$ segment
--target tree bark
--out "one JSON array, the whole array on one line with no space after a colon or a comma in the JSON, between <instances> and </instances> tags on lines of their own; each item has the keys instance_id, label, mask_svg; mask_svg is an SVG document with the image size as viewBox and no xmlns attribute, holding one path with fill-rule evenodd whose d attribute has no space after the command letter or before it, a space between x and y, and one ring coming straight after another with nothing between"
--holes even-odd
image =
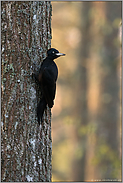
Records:
<instances>
[{"instance_id":1,"label":"tree bark","mask_svg":"<svg viewBox=\"0 0 123 183\"><path fill-rule=\"evenodd\" d=\"M51 112L49 108L45 111L44 120L40 127L37 121L36 111L37 103L39 100L40 94L38 90L38 87L32 79L31 74L39 69L41 62L46 56L46 51L51 47L51 3L43 1L19 1L3 1L1 4L1 23L2 31L1 29L2 53L2 99L1 97L2 106L1 145L2 149L1 164L2 165L1 180L3 182L31 181L35 182L42 181L51 181L51 171L52 167L51 162L52 149L51 128Z\"/></svg>"}]
</instances>

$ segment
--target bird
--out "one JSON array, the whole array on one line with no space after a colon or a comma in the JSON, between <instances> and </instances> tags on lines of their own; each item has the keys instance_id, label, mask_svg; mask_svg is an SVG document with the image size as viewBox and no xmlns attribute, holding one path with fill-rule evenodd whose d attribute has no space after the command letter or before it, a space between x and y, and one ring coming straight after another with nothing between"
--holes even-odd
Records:
<instances>
[{"instance_id":1,"label":"bird","mask_svg":"<svg viewBox=\"0 0 123 183\"><path fill-rule=\"evenodd\" d=\"M56 83L58 76L58 69L56 64L53 60L61 56L65 56L65 54L64 53L60 53L57 49L53 48L50 48L47 52L47 56L43 61L39 70L38 74L33 73L33 78L37 81L39 85L41 90L42 96L37 106L37 115L39 126L42 122L42 117L43 119L44 110L46 109L47 103L49 108L52 108L54 104L54 102L56 91Z\"/></svg>"}]
</instances>

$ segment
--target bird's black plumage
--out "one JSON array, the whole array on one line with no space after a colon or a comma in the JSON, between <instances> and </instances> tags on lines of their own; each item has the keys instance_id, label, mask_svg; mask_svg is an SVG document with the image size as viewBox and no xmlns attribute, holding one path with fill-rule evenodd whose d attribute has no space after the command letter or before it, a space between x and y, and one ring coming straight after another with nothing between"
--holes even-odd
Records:
<instances>
[{"instance_id":1,"label":"bird's black plumage","mask_svg":"<svg viewBox=\"0 0 123 183\"><path fill-rule=\"evenodd\" d=\"M49 108L52 108L54 104L55 95L56 91L56 83L58 75L58 70L57 66L53 60L61 56L62 56L66 55L62 53L59 53L59 51L53 48L50 48L47 52L47 56L43 61L39 70L39 71L38 75L34 74L33 75L38 82L41 88L42 96L42 97L37 107L37 113L38 121L39 125L41 120L42 123L42 120L43 114L47 104L48 104Z\"/></svg>"}]
</instances>

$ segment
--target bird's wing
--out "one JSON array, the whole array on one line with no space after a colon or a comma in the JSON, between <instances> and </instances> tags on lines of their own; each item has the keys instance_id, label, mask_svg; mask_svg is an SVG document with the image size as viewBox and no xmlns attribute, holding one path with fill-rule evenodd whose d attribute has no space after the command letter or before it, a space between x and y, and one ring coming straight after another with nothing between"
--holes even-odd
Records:
<instances>
[{"instance_id":1,"label":"bird's wing","mask_svg":"<svg viewBox=\"0 0 123 183\"><path fill-rule=\"evenodd\" d=\"M43 94L49 107L52 108L54 103L53 102L53 101L55 97L56 88L56 84L54 76L51 71L48 67L45 67L42 74L42 80Z\"/></svg>"}]
</instances>

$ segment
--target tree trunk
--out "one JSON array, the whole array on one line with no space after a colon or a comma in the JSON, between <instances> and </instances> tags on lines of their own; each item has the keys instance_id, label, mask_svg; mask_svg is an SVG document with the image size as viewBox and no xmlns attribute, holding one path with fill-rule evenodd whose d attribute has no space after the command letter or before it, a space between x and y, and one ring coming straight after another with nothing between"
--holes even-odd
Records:
<instances>
[{"instance_id":1,"label":"tree trunk","mask_svg":"<svg viewBox=\"0 0 123 183\"><path fill-rule=\"evenodd\" d=\"M2 34L1 38L2 44L2 115L2 122L1 139L2 153L1 162L2 168L1 181L9 182L34 181L32 182L45 181L51 181L51 168L52 170L51 161L52 150L51 127L51 112L49 108L45 111L44 120L40 127L37 121L36 111L37 103L39 100L39 94L38 87L32 79L31 74L39 69L42 59L46 57L46 51L51 47L51 3L43 1L19 1L3 1L1 5L2 13L1 17L2 25Z\"/></svg>"},{"instance_id":2,"label":"tree trunk","mask_svg":"<svg viewBox=\"0 0 123 183\"><path fill-rule=\"evenodd\" d=\"M82 7L81 13L82 21L81 19L80 29L82 33L82 38L80 46L78 49L79 55L76 54L79 65L77 70L80 74L80 78L78 81L78 85L77 96L79 101L76 108L78 111L78 117L76 121L76 127L78 124L78 128L75 136L78 142L80 151L82 152L78 158L74 159L73 164L73 168L72 181L107 181L105 180L113 181L121 181L121 161L120 148L121 140L120 127L121 129L120 120L120 76L119 68L120 62L120 45L118 42L118 27L116 22L121 19L121 2L83 2L81 7ZM77 123L79 116L80 116L81 123Z\"/></svg>"},{"instance_id":3,"label":"tree trunk","mask_svg":"<svg viewBox=\"0 0 123 183\"><path fill-rule=\"evenodd\" d=\"M98 16L92 13L90 20L90 27L89 32L90 38L90 42L93 46L88 49L88 53L89 57L86 64L87 70L87 90L88 124L90 128L87 135L87 146L90 147L86 149L85 181L108 180L121 180L121 160L119 151L120 143L120 95L119 97L120 89L120 80L117 72L120 61L120 46L118 43L118 26L112 26L116 19L121 18L121 14L120 10L121 4L116 2L99 2L93 3L92 1L91 6L91 12L97 12ZM102 25L99 21L105 22L104 26L109 25L112 29L111 33L106 30L106 34L102 33L101 35L101 30L103 33Z\"/></svg>"}]
</instances>

